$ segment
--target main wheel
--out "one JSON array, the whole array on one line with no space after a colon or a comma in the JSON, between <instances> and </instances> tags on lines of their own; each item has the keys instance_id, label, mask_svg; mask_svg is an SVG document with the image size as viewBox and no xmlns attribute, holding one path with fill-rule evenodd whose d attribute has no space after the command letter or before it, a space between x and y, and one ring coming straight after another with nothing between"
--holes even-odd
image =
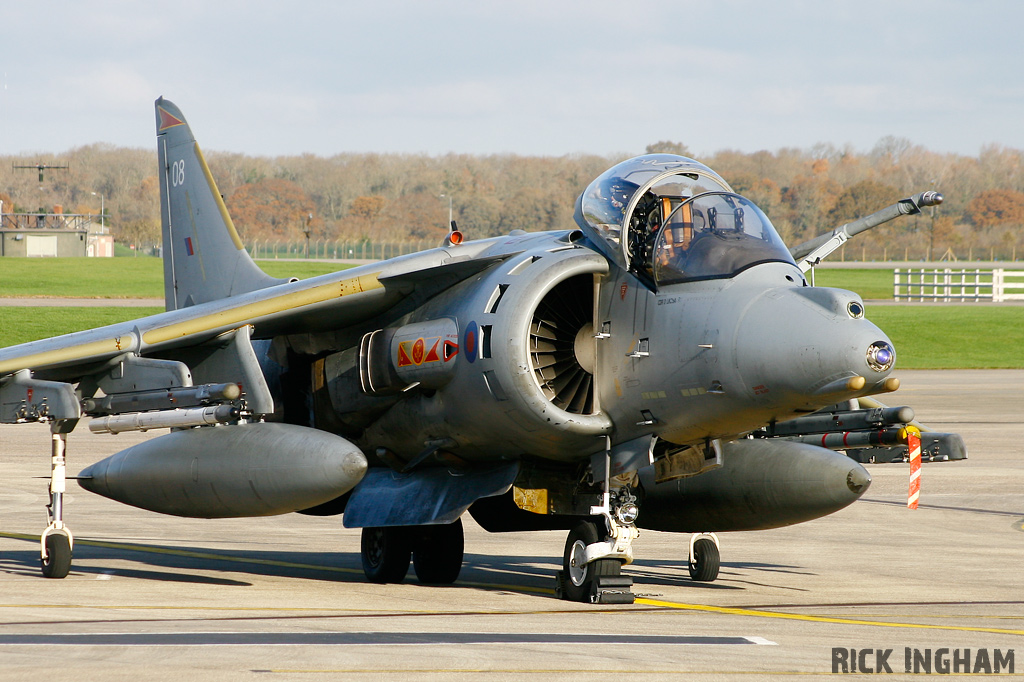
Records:
<instances>
[{"instance_id":1,"label":"main wheel","mask_svg":"<svg viewBox=\"0 0 1024 682\"><path fill-rule=\"evenodd\" d=\"M715 580L719 574L720 562L720 552L718 547L710 538L699 538L693 543L693 554L689 561L689 573L692 580L709 582Z\"/></svg>"},{"instance_id":2,"label":"main wheel","mask_svg":"<svg viewBox=\"0 0 1024 682\"><path fill-rule=\"evenodd\" d=\"M450 524L423 526L417 529L418 533L413 550L413 563L417 577L421 583L451 584L457 579L462 567L464 552L464 537L463 526L461 518Z\"/></svg>"},{"instance_id":3,"label":"main wheel","mask_svg":"<svg viewBox=\"0 0 1024 682\"><path fill-rule=\"evenodd\" d=\"M408 529L401 527L377 527L373 528L363 528L361 536L361 559L364 572L369 581L377 583L395 583L402 582L407 574L410 562L411 552Z\"/></svg>"},{"instance_id":4,"label":"main wheel","mask_svg":"<svg viewBox=\"0 0 1024 682\"><path fill-rule=\"evenodd\" d=\"M589 603L593 592L593 586L599 576L617 576L621 574L621 562L616 559L598 559L588 564L584 563L586 546L600 541L598 522L587 520L577 525L568 535L563 556L564 582L565 593L568 600Z\"/></svg>"},{"instance_id":5,"label":"main wheel","mask_svg":"<svg viewBox=\"0 0 1024 682\"><path fill-rule=\"evenodd\" d=\"M40 561L43 575L48 578L62 579L68 575L72 561L72 552L68 536L62 533L52 533L46 537L47 558Z\"/></svg>"}]
</instances>

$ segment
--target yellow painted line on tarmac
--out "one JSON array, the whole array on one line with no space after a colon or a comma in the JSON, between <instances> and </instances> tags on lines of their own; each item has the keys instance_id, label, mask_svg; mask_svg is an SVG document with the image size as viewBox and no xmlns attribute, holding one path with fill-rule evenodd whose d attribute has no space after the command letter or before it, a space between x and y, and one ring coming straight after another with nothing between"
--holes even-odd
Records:
<instances>
[{"instance_id":1,"label":"yellow painted line on tarmac","mask_svg":"<svg viewBox=\"0 0 1024 682\"><path fill-rule=\"evenodd\" d=\"M364 572L358 569L253 558L214 553L198 552L190 550L158 547L147 545L121 543L75 538L75 544L111 549L168 555L211 560L219 560L238 563L262 565L309 570L317 570L363 576ZM534 588L512 585L463 581L458 581L459 586L503 590L515 592L550 595L554 594L554 588ZM30 534L0 532L0 537L38 542L40 537Z\"/></svg>"},{"instance_id":2,"label":"yellow painted line on tarmac","mask_svg":"<svg viewBox=\"0 0 1024 682\"><path fill-rule=\"evenodd\" d=\"M672 609L742 616L812 622L892 628L976 632L1024 636L1024 630L963 626L892 622L810 615L716 606L670 602L637 597L635 603Z\"/></svg>"},{"instance_id":3,"label":"yellow painted line on tarmac","mask_svg":"<svg viewBox=\"0 0 1024 682\"><path fill-rule=\"evenodd\" d=\"M634 604L670 609L751 617L848 625L908 629L972 632L1024 636L1024 630L884 621L790 613L665 601L638 597ZM361 569L356 569L234 556L213 553L92 540L75 539L77 544L105 548L239 563L360 575L364 574ZM552 594L553 590L548 589L474 582L459 582L458 586L498 589L527 594ZM0 532L0 537L38 542L38 536L18 533Z\"/></svg>"},{"instance_id":4,"label":"yellow painted line on tarmac","mask_svg":"<svg viewBox=\"0 0 1024 682\"><path fill-rule=\"evenodd\" d=\"M219 560L237 563L331 572L363 576L364 572L360 569L252 558L215 553L199 552L191 550L167 548L144 545L91 540L76 538L75 544L111 549L213 560ZM521 586L479 582L459 581L458 586L533 594L554 595L554 588L530 588ZM39 542L39 537L31 534L0 532L0 537L35 542Z\"/></svg>"},{"instance_id":5,"label":"yellow painted line on tarmac","mask_svg":"<svg viewBox=\"0 0 1024 682\"><path fill-rule=\"evenodd\" d=\"M209 560L217 560L238 563L321 571L357 575L363 575L363 571L359 569L310 564L235 556L224 554L200 552L189 550L92 540L76 538L75 544L111 549L159 554ZM0 532L0 537L38 542L40 537L28 534Z\"/></svg>"}]
</instances>

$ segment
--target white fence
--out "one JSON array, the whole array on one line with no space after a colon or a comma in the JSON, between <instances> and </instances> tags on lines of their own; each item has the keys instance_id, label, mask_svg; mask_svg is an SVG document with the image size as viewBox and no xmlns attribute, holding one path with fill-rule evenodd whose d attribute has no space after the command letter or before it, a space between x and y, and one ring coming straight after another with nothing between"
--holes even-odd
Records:
<instances>
[{"instance_id":1,"label":"white fence","mask_svg":"<svg viewBox=\"0 0 1024 682\"><path fill-rule=\"evenodd\" d=\"M1015 300L1024 300L1024 270L1006 270L1002 269L986 270L947 269L894 269L894 300L901 301L976 302L981 301L1001 302Z\"/></svg>"}]
</instances>

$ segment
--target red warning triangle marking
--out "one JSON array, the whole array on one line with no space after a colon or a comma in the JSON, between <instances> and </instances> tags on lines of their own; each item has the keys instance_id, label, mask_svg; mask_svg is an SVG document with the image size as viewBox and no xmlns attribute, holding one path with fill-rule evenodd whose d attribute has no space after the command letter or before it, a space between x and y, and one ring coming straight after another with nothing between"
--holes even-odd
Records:
<instances>
[{"instance_id":1,"label":"red warning triangle marking","mask_svg":"<svg viewBox=\"0 0 1024 682\"><path fill-rule=\"evenodd\" d=\"M158 107L160 114L160 126L159 131L161 132L169 128L184 124L184 122L171 114L161 107Z\"/></svg>"},{"instance_id":2,"label":"red warning triangle marking","mask_svg":"<svg viewBox=\"0 0 1024 682\"><path fill-rule=\"evenodd\" d=\"M427 353L424 362L435 362L440 360L440 357L438 353L438 346L440 341L439 337L435 339L433 344L431 348Z\"/></svg>"},{"instance_id":3,"label":"red warning triangle marking","mask_svg":"<svg viewBox=\"0 0 1024 682\"><path fill-rule=\"evenodd\" d=\"M444 340L444 361L446 362L459 353L459 349L458 344L452 341Z\"/></svg>"},{"instance_id":4,"label":"red warning triangle marking","mask_svg":"<svg viewBox=\"0 0 1024 682\"><path fill-rule=\"evenodd\" d=\"M398 366L402 367L414 364L413 363L408 354L405 348L406 343L400 343L398 353Z\"/></svg>"}]
</instances>

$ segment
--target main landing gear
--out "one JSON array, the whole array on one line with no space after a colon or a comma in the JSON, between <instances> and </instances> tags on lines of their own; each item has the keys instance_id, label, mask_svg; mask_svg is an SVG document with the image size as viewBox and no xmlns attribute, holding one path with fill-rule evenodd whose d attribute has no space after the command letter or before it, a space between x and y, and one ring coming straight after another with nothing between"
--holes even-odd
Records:
<instances>
[{"instance_id":1,"label":"main landing gear","mask_svg":"<svg viewBox=\"0 0 1024 682\"><path fill-rule=\"evenodd\" d=\"M441 584L450 584L455 582L461 570L464 552L464 534L461 518L450 524L363 528L361 539L361 556L364 573L369 581L377 583L398 583L403 581L407 574L411 560L420 583Z\"/></svg>"}]
</instances>

